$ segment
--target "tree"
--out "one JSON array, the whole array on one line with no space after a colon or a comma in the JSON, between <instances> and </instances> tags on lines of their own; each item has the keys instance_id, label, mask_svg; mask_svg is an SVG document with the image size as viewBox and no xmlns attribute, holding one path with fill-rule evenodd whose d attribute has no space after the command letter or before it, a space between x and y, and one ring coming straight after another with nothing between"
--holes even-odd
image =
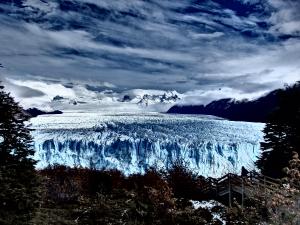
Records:
<instances>
[{"instance_id":1,"label":"tree","mask_svg":"<svg viewBox=\"0 0 300 225\"><path fill-rule=\"evenodd\" d=\"M187 165L183 161L179 160L180 161L175 162L172 166L168 171L167 176L167 180L174 193L174 197L178 198L182 198L190 200L191 199L195 199L196 196L197 198L198 192L197 194L198 186L198 182L200 182L200 178L195 175L191 170L189 170Z\"/></svg>"},{"instance_id":2,"label":"tree","mask_svg":"<svg viewBox=\"0 0 300 225\"><path fill-rule=\"evenodd\" d=\"M292 152L293 156L291 160L289 162L289 167L284 168L284 171L287 176L283 179L284 182L289 184L292 187L294 187L298 189L300 188L300 163L299 154L296 152Z\"/></svg>"},{"instance_id":3,"label":"tree","mask_svg":"<svg viewBox=\"0 0 300 225\"><path fill-rule=\"evenodd\" d=\"M39 194L39 180L36 172L34 168L35 162L32 158L34 151L32 147L32 140L29 129L24 124L28 119L23 110L14 100L9 94L4 91L4 87L0 85L0 224L28 224L38 204Z\"/></svg>"},{"instance_id":4,"label":"tree","mask_svg":"<svg viewBox=\"0 0 300 225\"><path fill-rule=\"evenodd\" d=\"M276 178L281 178L285 175L283 169L289 165L289 160L292 159L293 151L300 153L300 82L297 82L295 85L286 87L285 89L280 91L279 96L279 107L270 115L265 127L264 132L265 134L263 143L261 143L262 153L256 164L263 174L269 176Z\"/></svg>"}]
</instances>

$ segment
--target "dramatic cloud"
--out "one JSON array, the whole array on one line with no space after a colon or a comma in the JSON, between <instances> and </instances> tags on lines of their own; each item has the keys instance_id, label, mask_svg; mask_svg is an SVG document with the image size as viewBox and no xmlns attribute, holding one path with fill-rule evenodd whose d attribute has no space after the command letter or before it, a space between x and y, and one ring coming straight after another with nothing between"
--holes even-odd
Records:
<instances>
[{"instance_id":1,"label":"dramatic cloud","mask_svg":"<svg viewBox=\"0 0 300 225\"><path fill-rule=\"evenodd\" d=\"M68 84L72 86L71 91L77 86L89 87L90 91L110 89L117 93L136 88L147 89L176 90L184 94L184 102L207 102L216 98L228 97L249 98L256 97L278 87L282 87L284 83L292 83L300 79L300 2L296 0L186 0L182 1L156 0L145 1L137 0L120 0L116 1L106 0L14 0L0 2L0 72L7 80L8 88L27 103L29 97L42 102L52 96L41 83L46 83L50 91L54 88Z\"/></svg>"}]
</instances>

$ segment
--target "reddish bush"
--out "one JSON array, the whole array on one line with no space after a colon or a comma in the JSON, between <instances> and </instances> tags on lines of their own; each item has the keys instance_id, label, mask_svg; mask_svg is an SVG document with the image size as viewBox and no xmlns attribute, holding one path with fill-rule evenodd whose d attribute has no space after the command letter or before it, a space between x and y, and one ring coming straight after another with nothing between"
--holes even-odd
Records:
<instances>
[{"instance_id":1,"label":"reddish bush","mask_svg":"<svg viewBox=\"0 0 300 225\"><path fill-rule=\"evenodd\" d=\"M202 187L209 181L206 181L204 177L198 176L196 175L190 170L181 162L176 162L168 171L167 176L167 180L169 184L173 191L175 197L178 198L193 199L197 199L201 200L202 197L203 199Z\"/></svg>"}]
</instances>

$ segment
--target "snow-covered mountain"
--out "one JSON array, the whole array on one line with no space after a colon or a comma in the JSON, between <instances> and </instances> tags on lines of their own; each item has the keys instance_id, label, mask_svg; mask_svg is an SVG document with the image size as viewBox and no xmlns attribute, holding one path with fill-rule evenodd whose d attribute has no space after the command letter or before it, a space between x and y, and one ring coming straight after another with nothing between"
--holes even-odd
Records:
<instances>
[{"instance_id":1,"label":"snow-covered mountain","mask_svg":"<svg viewBox=\"0 0 300 225\"><path fill-rule=\"evenodd\" d=\"M59 110L64 112L68 111L77 112L129 112L165 112L172 106L178 102L183 98L183 95L173 90L138 89L120 89L108 84L95 84L94 86L80 83L70 83L64 82L63 84L54 82L27 80L26 81L10 79L6 79L4 83L8 92L11 92L13 97L26 109L33 108L48 112L50 111ZM28 93L32 93L32 96L24 96L24 92Z\"/></svg>"},{"instance_id":2,"label":"snow-covered mountain","mask_svg":"<svg viewBox=\"0 0 300 225\"><path fill-rule=\"evenodd\" d=\"M38 167L42 168L55 163L71 166L79 166L97 168L117 168L126 174L139 173L152 166L159 168L168 168L178 160L183 160L195 172L207 176L219 176L229 171L239 173L242 166L251 169L255 168L253 163L259 154L260 144L264 124L257 123L235 122L223 120L213 117L157 114L159 113L135 114L110 114L88 113L67 113L60 115L50 115L40 116L31 120L31 126L36 130L32 132L34 137L36 153L34 158L38 160Z\"/></svg>"},{"instance_id":3,"label":"snow-covered mountain","mask_svg":"<svg viewBox=\"0 0 300 225\"><path fill-rule=\"evenodd\" d=\"M48 104L53 108L65 111L71 110L74 111L84 109L85 112L87 108L93 111L109 111L121 111L125 112L138 111L166 111L170 107L180 100L181 95L175 91L150 90L136 89L120 92L116 92L111 90L107 90L96 92L88 91L82 87L81 88L87 93L81 92L73 97L58 95L54 96Z\"/></svg>"},{"instance_id":4,"label":"snow-covered mountain","mask_svg":"<svg viewBox=\"0 0 300 225\"><path fill-rule=\"evenodd\" d=\"M144 95L140 101L137 103L140 104L147 106L151 104L162 103L176 103L177 100L181 100L180 99L177 94L175 94L172 92L168 92L161 95L147 95L149 94Z\"/></svg>"},{"instance_id":5,"label":"snow-covered mountain","mask_svg":"<svg viewBox=\"0 0 300 225\"><path fill-rule=\"evenodd\" d=\"M152 90L134 89L127 92L125 92L125 94L121 101L124 102L131 102L136 103L143 106L147 106L157 104L169 104L169 103L173 104L180 100L181 98L179 93L175 91L168 91Z\"/></svg>"},{"instance_id":6,"label":"snow-covered mountain","mask_svg":"<svg viewBox=\"0 0 300 225\"><path fill-rule=\"evenodd\" d=\"M175 91L168 91L152 90L135 89L119 93L116 93L112 91L106 90L98 93L98 95L90 97L85 96L81 96L74 98L70 98L57 95L52 99L52 103L59 103L63 104L67 103L73 105L82 104L86 104L92 102L97 102L101 103L102 102L106 103L109 99L112 102L135 103L143 106L147 106L157 104L164 104L175 103L181 99L179 93Z\"/></svg>"}]
</instances>

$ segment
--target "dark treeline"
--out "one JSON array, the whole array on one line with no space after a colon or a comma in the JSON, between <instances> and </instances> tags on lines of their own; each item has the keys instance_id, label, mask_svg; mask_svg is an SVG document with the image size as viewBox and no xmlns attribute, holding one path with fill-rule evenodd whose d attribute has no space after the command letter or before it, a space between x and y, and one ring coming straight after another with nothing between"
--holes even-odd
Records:
<instances>
[{"instance_id":1,"label":"dark treeline","mask_svg":"<svg viewBox=\"0 0 300 225\"><path fill-rule=\"evenodd\" d=\"M201 194L201 189L209 180L195 175L180 164L176 164L167 172L160 172L150 168L145 174L137 174L125 176L120 172L116 170L104 171L79 168L70 168L59 165L47 168L38 172L43 181L43 190L42 203L37 215L32 222L38 224L74 224L74 220L79 224L222 224L219 219L214 219L211 212L205 208L194 209L190 200L203 200L210 197ZM226 213L225 208L215 206L214 210Z\"/></svg>"},{"instance_id":2,"label":"dark treeline","mask_svg":"<svg viewBox=\"0 0 300 225\"><path fill-rule=\"evenodd\" d=\"M294 153L300 154L300 82L298 82L294 85L285 87L285 89L278 92L278 108L269 114L264 131L264 142L261 143L262 155L256 163L258 167L264 175L276 178L281 178L285 176L284 168L289 167L289 162L292 158Z\"/></svg>"},{"instance_id":3,"label":"dark treeline","mask_svg":"<svg viewBox=\"0 0 300 225\"><path fill-rule=\"evenodd\" d=\"M29 118L24 112L22 108L17 104L11 96L3 91L4 87L0 85L0 224L27 224L33 218L35 209L38 207L40 199L39 193L40 189L40 182L39 177L34 168L36 162L31 157L34 153L30 131L24 124Z\"/></svg>"},{"instance_id":4,"label":"dark treeline","mask_svg":"<svg viewBox=\"0 0 300 225\"><path fill-rule=\"evenodd\" d=\"M265 189L264 184L253 186L251 192L244 201L242 207L239 200L232 198L232 208L226 208L228 198L222 199L212 193L206 193L203 188L214 185L214 179L195 175L181 162L175 164L167 171L158 171L153 168L148 170L143 174L137 174L125 176L118 170L95 170L80 168L71 168L64 166L53 166L37 172L42 179L43 194L40 207L32 221L33 224L75 224L97 224L175 224L181 225L208 224L214 225L221 224L246 224L250 225L262 223L269 224L275 220L277 225L286 222L294 223L300 220L298 211L299 192L293 188L294 183L299 188L299 172L300 160L296 154L290 162L284 182L291 188ZM212 200L218 201L224 204L215 205L210 209L201 207L195 210L191 200L197 201Z\"/></svg>"}]
</instances>

